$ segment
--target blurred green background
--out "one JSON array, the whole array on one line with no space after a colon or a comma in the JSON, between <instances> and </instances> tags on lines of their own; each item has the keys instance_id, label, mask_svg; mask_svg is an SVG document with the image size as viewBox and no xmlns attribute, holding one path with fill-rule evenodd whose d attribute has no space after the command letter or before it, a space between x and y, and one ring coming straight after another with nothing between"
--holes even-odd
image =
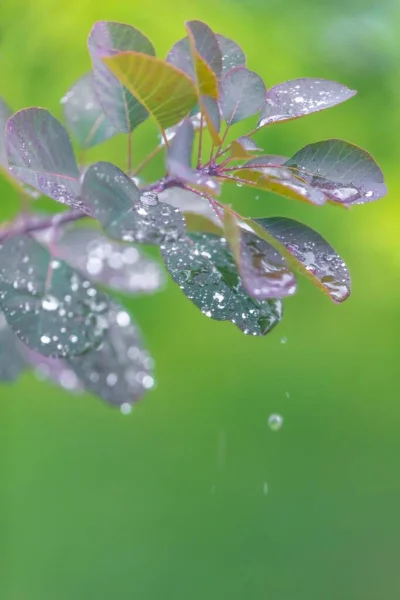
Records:
<instances>
[{"instance_id":1,"label":"blurred green background","mask_svg":"<svg viewBox=\"0 0 400 600\"><path fill-rule=\"evenodd\" d=\"M60 99L71 84L90 67L85 40L95 19L123 20L143 30L155 43L159 56L164 56L173 42L184 35L184 19L204 19L213 29L237 40L247 52L249 67L261 73L268 86L293 77L312 76L336 79L359 91L359 96L338 108L262 131L255 138L269 152L291 154L305 144L331 137L344 138L370 150L384 170L390 190L387 199L346 212L330 207L319 209L262 193L232 187L222 197L250 215L287 215L304 221L322 232L346 259L353 276L353 296L342 306L336 306L304 281L297 296L286 303L285 321L264 339L247 338L231 325L208 320L172 285L156 296L125 301L144 331L157 365L158 387L126 417L91 396L74 397L26 374L15 386L0 388L0 597L5 600L55 600L128 598L190 600L242 599L307 600L397 600L400 596L400 473L399 295L400 291L399 195L400 125L400 5L394 1L294 0L154 0L150 3L133 0L61 2L57 0L0 0L0 93L16 110L31 105L45 106L61 118ZM125 141L121 136L90 152L89 159L111 159L123 165ZM148 122L134 135L136 159L152 147L156 129ZM0 181L1 217L10 218L17 209L17 198L11 186ZM284 415L284 426L273 433L266 423L272 411ZM145 175L157 176L157 163Z\"/></svg>"}]
</instances>

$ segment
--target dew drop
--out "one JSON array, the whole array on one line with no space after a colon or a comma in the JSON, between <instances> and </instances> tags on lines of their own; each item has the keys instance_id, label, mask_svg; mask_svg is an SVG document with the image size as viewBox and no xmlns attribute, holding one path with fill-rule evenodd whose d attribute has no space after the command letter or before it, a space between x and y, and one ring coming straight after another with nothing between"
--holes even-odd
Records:
<instances>
[{"instance_id":1,"label":"dew drop","mask_svg":"<svg viewBox=\"0 0 400 600\"><path fill-rule=\"evenodd\" d=\"M40 339L41 343L45 344L49 344L51 342L51 338L50 337L46 335L42 335Z\"/></svg>"},{"instance_id":2,"label":"dew drop","mask_svg":"<svg viewBox=\"0 0 400 600\"><path fill-rule=\"evenodd\" d=\"M46 295L42 300L42 308L47 311L54 311L58 309L59 307L59 302L55 297L50 295Z\"/></svg>"}]
</instances>

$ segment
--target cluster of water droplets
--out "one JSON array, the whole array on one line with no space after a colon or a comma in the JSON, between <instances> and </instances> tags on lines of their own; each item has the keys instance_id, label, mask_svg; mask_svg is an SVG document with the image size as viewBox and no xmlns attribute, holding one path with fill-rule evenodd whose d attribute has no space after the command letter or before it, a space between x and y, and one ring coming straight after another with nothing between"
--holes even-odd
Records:
<instances>
[{"instance_id":1,"label":"cluster of water droplets","mask_svg":"<svg viewBox=\"0 0 400 600\"><path fill-rule=\"evenodd\" d=\"M103 337L106 324L102 318L108 309L108 297L94 287L89 280L83 278L66 264L58 260L50 258L48 252L33 239L26 236L15 236L5 241L0 247L0 304L9 325L16 335L29 347L47 356L56 357L82 353L97 345Z\"/></svg>"},{"instance_id":2,"label":"cluster of water droplets","mask_svg":"<svg viewBox=\"0 0 400 600\"><path fill-rule=\"evenodd\" d=\"M291 253L305 268L311 275L318 279L335 301L342 302L350 295L350 277L349 272L343 260L320 235L311 229L293 220L280 218L272 219L258 219L257 222L262 226L288 249Z\"/></svg>"},{"instance_id":3,"label":"cluster of water droplets","mask_svg":"<svg viewBox=\"0 0 400 600\"><path fill-rule=\"evenodd\" d=\"M342 102L353 96L355 92L342 85L335 82L325 80L304 78L288 81L273 87L268 91L267 96L266 103L262 112L258 127L262 127L270 123L282 120L286 120L322 110Z\"/></svg>"},{"instance_id":4,"label":"cluster of water droplets","mask_svg":"<svg viewBox=\"0 0 400 600\"><path fill-rule=\"evenodd\" d=\"M161 288L165 282L165 275L159 264L137 248L110 240L95 229L74 228L65 231L61 238L55 244L53 241L53 252L57 257L65 260L71 265L93 281L105 284L111 288L133 294L151 293Z\"/></svg>"},{"instance_id":5,"label":"cluster of water droplets","mask_svg":"<svg viewBox=\"0 0 400 600\"><path fill-rule=\"evenodd\" d=\"M279 300L260 301L250 297L244 287L237 271L235 262L226 239L212 234L189 234L188 238L178 243L165 245L161 247L163 259L169 272L188 298L192 300L200 309L207 316L217 320L229 320L247 334L258 335L263 335L270 331L280 320L282 315L282 306Z\"/></svg>"},{"instance_id":6,"label":"cluster of water droplets","mask_svg":"<svg viewBox=\"0 0 400 600\"><path fill-rule=\"evenodd\" d=\"M155 383L153 375L153 360L143 346L140 333L130 316L122 306L113 303L107 315L108 328L107 335L100 346L95 350L81 357L69 357L68 362L85 388L108 402L123 407L121 412L129 412L126 406L140 399Z\"/></svg>"}]
</instances>

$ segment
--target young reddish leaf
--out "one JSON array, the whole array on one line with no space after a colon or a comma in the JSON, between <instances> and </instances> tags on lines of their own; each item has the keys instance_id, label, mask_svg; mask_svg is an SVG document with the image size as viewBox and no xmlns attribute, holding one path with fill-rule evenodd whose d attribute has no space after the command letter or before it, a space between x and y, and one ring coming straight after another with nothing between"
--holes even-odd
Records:
<instances>
[{"instance_id":1,"label":"young reddish leaf","mask_svg":"<svg viewBox=\"0 0 400 600\"><path fill-rule=\"evenodd\" d=\"M232 124L251 116L255 114L261 109L265 102L266 89L263 80L254 72L249 70L244 67L237 67L228 72L223 78L220 85L220 104L223 117L227 123Z\"/></svg>"},{"instance_id":2,"label":"young reddish leaf","mask_svg":"<svg viewBox=\"0 0 400 600\"><path fill-rule=\"evenodd\" d=\"M192 123L187 118L178 127L176 133L171 142L168 150L167 159L167 167L170 175L180 180L188 182L198 186L207 188L215 192L219 192L219 185L217 181L208 175L196 170L191 167L191 161L194 138L194 131Z\"/></svg>"},{"instance_id":3,"label":"young reddish leaf","mask_svg":"<svg viewBox=\"0 0 400 600\"><path fill-rule=\"evenodd\" d=\"M133 181L116 166L105 162L98 162L89 167L84 176L82 186L82 200L90 210L93 217L99 220L107 234L111 237L123 241L158 245L170 241L174 241L182 237L185 232L185 220L179 211L159 201L156 194L149 192L141 193Z\"/></svg>"},{"instance_id":4,"label":"young reddish leaf","mask_svg":"<svg viewBox=\"0 0 400 600\"><path fill-rule=\"evenodd\" d=\"M47 110L38 108L28 108L15 113L8 121L6 128L6 149L10 172L16 178L30 185L45 195L55 199L59 202L75 208L82 208L80 197L79 172L68 135L64 127Z\"/></svg>"},{"instance_id":5,"label":"young reddish leaf","mask_svg":"<svg viewBox=\"0 0 400 600\"><path fill-rule=\"evenodd\" d=\"M83 278L66 263L53 259L48 251L32 238L25 234L11 237L2 242L0 246L0 306L11 329L26 345L46 356L59 357L70 355L79 355L100 344L104 336L104 314L108 309L109 297L92 287L90 282Z\"/></svg>"},{"instance_id":6,"label":"young reddish leaf","mask_svg":"<svg viewBox=\"0 0 400 600\"><path fill-rule=\"evenodd\" d=\"M112 405L120 406L134 403L141 399L146 392L154 386L153 369L153 361L143 345L140 331L124 308L115 302L113 302L107 315L108 328L107 335L99 348L88 353L81 357L72 357L68 359L68 363L86 389Z\"/></svg>"},{"instance_id":7,"label":"young reddish leaf","mask_svg":"<svg viewBox=\"0 0 400 600\"><path fill-rule=\"evenodd\" d=\"M252 152L262 151L256 144L252 139L246 136L242 136L232 142L230 146L230 154L231 158L237 160L237 159L252 158Z\"/></svg>"},{"instance_id":8,"label":"young reddish leaf","mask_svg":"<svg viewBox=\"0 0 400 600\"><path fill-rule=\"evenodd\" d=\"M297 169L299 175L307 181L310 186L320 191L331 201L345 205L360 204L377 200L386 194L387 190L384 181L383 174L379 167L370 154L358 147L343 140L333 139L308 145L301 149L292 157L286 161L285 165Z\"/></svg>"},{"instance_id":9,"label":"young reddish leaf","mask_svg":"<svg viewBox=\"0 0 400 600\"><path fill-rule=\"evenodd\" d=\"M102 58L105 63L119 80L147 109L163 130L174 125L184 118L195 105L197 101L197 92L192 80L187 75L170 64L148 55L135 52L123 52L110 57Z\"/></svg>"},{"instance_id":10,"label":"young reddish leaf","mask_svg":"<svg viewBox=\"0 0 400 600\"><path fill-rule=\"evenodd\" d=\"M341 302L347 299L350 294L350 288L351 284L349 272L343 260L322 236L304 224L291 219L281 217L269 218L245 219L245 223L250 226L257 235L275 247L287 261L288 265L310 279L315 285L336 302Z\"/></svg>"},{"instance_id":11,"label":"young reddish leaf","mask_svg":"<svg viewBox=\"0 0 400 600\"><path fill-rule=\"evenodd\" d=\"M253 232L243 230L239 225L235 217L229 209L224 210L224 232L228 241L244 286L251 297L261 300L286 297L294 294L296 290L296 278L288 268L280 253L271 245L258 237Z\"/></svg>"},{"instance_id":12,"label":"young reddish leaf","mask_svg":"<svg viewBox=\"0 0 400 600\"><path fill-rule=\"evenodd\" d=\"M321 205L326 202L326 198L322 191L315 189L302 178L302 173L297 176L286 166L286 158L274 155L265 155L252 158L241 168L234 172L234 175L247 184L263 190L275 193L291 199L299 200L303 202ZM228 179L227 181L236 181Z\"/></svg>"},{"instance_id":13,"label":"young reddish leaf","mask_svg":"<svg viewBox=\"0 0 400 600\"><path fill-rule=\"evenodd\" d=\"M187 238L179 242L162 246L162 254L166 267L174 280L182 290L205 315L214 319L224 321L231 321L246 334L259 335L265 335L282 319L282 303L278 300L258 300L250 297L244 288L236 267L234 259L225 238L208 233L190 233Z\"/></svg>"},{"instance_id":14,"label":"young reddish leaf","mask_svg":"<svg viewBox=\"0 0 400 600\"><path fill-rule=\"evenodd\" d=\"M112 289L130 294L144 294L153 293L163 287L165 280L164 273L159 264L140 250L132 246L113 241L104 236L101 232L93 228L66 228L58 239L52 241L52 251L54 256L65 261L93 282L105 285Z\"/></svg>"},{"instance_id":15,"label":"young reddish leaf","mask_svg":"<svg viewBox=\"0 0 400 600\"><path fill-rule=\"evenodd\" d=\"M288 81L270 88L267 94L266 100L258 126L259 128L278 121L285 121L297 118L332 107L345 101L354 96L356 92L339 83L322 79L302 78Z\"/></svg>"},{"instance_id":16,"label":"young reddish leaf","mask_svg":"<svg viewBox=\"0 0 400 600\"><path fill-rule=\"evenodd\" d=\"M65 118L69 129L75 136L82 148L88 148L96 145L114 136L117 132L103 111L93 87L93 73L88 73L79 79L71 88L61 100L63 106Z\"/></svg>"},{"instance_id":17,"label":"young reddish leaf","mask_svg":"<svg viewBox=\"0 0 400 600\"><path fill-rule=\"evenodd\" d=\"M4 316L0 312L0 383L11 383L18 379L22 372L27 369L27 364L19 351L17 338L8 325Z\"/></svg>"},{"instance_id":18,"label":"young reddish leaf","mask_svg":"<svg viewBox=\"0 0 400 600\"><path fill-rule=\"evenodd\" d=\"M93 27L88 40L89 51L92 59L95 90L102 108L111 122L118 131L129 133L144 121L148 116L148 111L139 97L120 81L109 69L104 63L102 59L106 57L111 57L121 52L132 51L151 56L155 56L155 50L149 39L138 30L127 24L103 21L96 23ZM138 66L134 68L142 68Z\"/></svg>"},{"instance_id":19,"label":"young reddish leaf","mask_svg":"<svg viewBox=\"0 0 400 600\"><path fill-rule=\"evenodd\" d=\"M246 57L243 51L237 43L230 39L220 34L215 34L219 45L222 57L222 77L230 70L235 67L246 66Z\"/></svg>"}]
</instances>

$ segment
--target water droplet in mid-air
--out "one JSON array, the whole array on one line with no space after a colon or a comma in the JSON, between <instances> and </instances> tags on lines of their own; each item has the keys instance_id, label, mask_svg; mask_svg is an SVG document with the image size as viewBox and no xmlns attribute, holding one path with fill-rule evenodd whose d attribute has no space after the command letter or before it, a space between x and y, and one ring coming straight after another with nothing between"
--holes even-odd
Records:
<instances>
[{"instance_id":1,"label":"water droplet in mid-air","mask_svg":"<svg viewBox=\"0 0 400 600\"><path fill-rule=\"evenodd\" d=\"M287 342L287 338L286 336L282 336L280 342L281 340L281 344L286 344Z\"/></svg>"},{"instance_id":2,"label":"water droplet in mid-air","mask_svg":"<svg viewBox=\"0 0 400 600\"><path fill-rule=\"evenodd\" d=\"M280 430L283 424L283 418L281 415L274 413L269 416L268 421L269 428L273 431L277 431Z\"/></svg>"}]
</instances>

